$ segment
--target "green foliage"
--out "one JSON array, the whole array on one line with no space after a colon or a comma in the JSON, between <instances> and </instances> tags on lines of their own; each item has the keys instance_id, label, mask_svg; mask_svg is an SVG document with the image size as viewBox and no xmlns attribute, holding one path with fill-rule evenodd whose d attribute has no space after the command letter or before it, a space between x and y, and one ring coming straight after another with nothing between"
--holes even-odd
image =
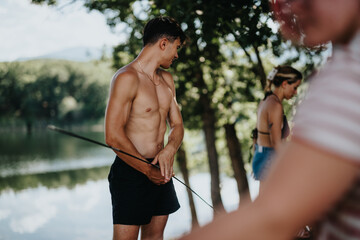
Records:
<instances>
[{"instance_id":1,"label":"green foliage","mask_svg":"<svg viewBox=\"0 0 360 240\"><path fill-rule=\"evenodd\" d=\"M84 6L91 10L96 10L101 12L107 17L109 25L113 27L120 23L125 23L128 34L128 41L114 48L114 67L118 68L130 62L138 54L142 47L142 29L148 19L161 15L168 15L174 17L181 25L188 37L188 43L179 53L179 59L170 71L174 72L177 88L178 100L181 106L186 128L196 129L201 127L200 117L204 109L199 100L201 95L205 95L211 100L212 107L221 123L234 122L238 116L244 117L243 113L235 111L230 115L228 110L233 110L233 104L258 101L259 100L257 92L265 86L266 74L275 64L293 64L297 62L299 67L309 73L316 65L312 59L320 54L318 52L292 46L290 42L282 40L273 21L268 2L259 0L246 0L242 1L234 0L225 1L213 0L157 0L153 1L115 0L104 0L100 1L84 0ZM48 2L44 0L32 1L35 2ZM268 58L271 62L265 63Z\"/></svg>"},{"instance_id":2,"label":"green foliage","mask_svg":"<svg viewBox=\"0 0 360 240\"><path fill-rule=\"evenodd\" d=\"M30 128L34 124L41 122L47 123L52 122L62 122L66 124L72 124L102 118L104 114L106 105L108 87L111 78L112 70L109 63L99 63L95 62L83 63L53 60L38 60L34 61L7 63L0 63L0 87L1 91L0 104L0 118L5 119L22 119Z\"/></svg>"},{"instance_id":3,"label":"green foliage","mask_svg":"<svg viewBox=\"0 0 360 240\"><path fill-rule=\"evenodd\" d=\"M21 101L20 101L25 83L19 83L19 79L23 76L23 70L19 64L11 64L7 63L0 66L0 116L10 116L15 114L17 109L19 109L21 105Z\"/></svg>"},{"instance_id":4,"label":"green foliage","mask_svg":"<svg viewBox=\"0 0 360 240\"><path fill-rule=\"evenodd\" d=\"M150 1L120 0L84 0L84 6L91 10L97 10L101 12L107 17L109 25L113 27L120 23L125 24L128 35L128 41L115 47L113 57L114 61L113 66L118 68L132 61L142 48L142 29L146 22L155 16L166 15L173 17L178 21L188 37L187 45L180 50L178 61L174 63L171 69L175 81L178 101L181 107L185 128L197 130L203 127L204 113L209 112L216 117L216 126L219 130L224 124L237 122L238 129L244 155L248 153L250 142L250 132L255 124L257 102L263 97L263 91L266 81L266 73L270 71L273 66L283 64L293 65L307 75L323 60L319 49L306 49L299 47L295 47L288 41L284 41L279 34L277 24L273 22L268 1L254 0L230 0L226 1L212 0L158 0ZM46 0L33 0L33 2L46 2ZM285 110L289 112L289 106Z\"/></svg>"}]
</instances>

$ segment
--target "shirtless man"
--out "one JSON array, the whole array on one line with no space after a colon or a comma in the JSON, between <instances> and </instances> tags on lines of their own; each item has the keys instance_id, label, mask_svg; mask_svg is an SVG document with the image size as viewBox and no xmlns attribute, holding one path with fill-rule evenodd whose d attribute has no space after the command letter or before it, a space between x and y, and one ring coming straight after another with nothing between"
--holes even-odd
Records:
<instances>
[{"instance_id":1,"label":"shirtless man","mask_svg":"<svg viewBox=\"0 0 360 240\"><path fill-rule=\"evenodd\" d=\"M174 212L180 208L172 181L174 156L182 141L184 132L181 114L176 100L174 82L171 74L163 70L169 68L174 59L178 58L178 50L185 41L185 35L176 21L168 17L159 17L149 21L144 28L143 43L144 47L136 59L116 72L112 80L109 99L106 112L105 127L106 142L108 145L155 164L159 165L160 169L118 152L109 174L109 183L113 208L113 238L117 240L124 239L137 239L141 226L141 239L163 239L163 233L169 214ZM164 137L166 130L166 121L170 129L167 143L164 147Z\"/></svg>"}]
</instances>

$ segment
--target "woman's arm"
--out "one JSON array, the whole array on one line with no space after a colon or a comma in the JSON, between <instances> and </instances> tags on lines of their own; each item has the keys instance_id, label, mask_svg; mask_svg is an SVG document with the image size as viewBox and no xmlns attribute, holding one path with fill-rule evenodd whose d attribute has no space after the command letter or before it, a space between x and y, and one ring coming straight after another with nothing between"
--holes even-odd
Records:
<instances>
[{"instance_id":1,"label":"woman's arm","mask_svg":"<svg viewBox=\"0 0 360 240\"><path fill-rule=\"evenodd\" d=\"M281 131L283 116L283 110L282 105L278 102L273 101L269 103L269 106L267 111L268 115L268 129L269 127L271 145L275 148L276 152L278 150L280 146L282 141L281 136Z\"/></svg>"}]
</instances>

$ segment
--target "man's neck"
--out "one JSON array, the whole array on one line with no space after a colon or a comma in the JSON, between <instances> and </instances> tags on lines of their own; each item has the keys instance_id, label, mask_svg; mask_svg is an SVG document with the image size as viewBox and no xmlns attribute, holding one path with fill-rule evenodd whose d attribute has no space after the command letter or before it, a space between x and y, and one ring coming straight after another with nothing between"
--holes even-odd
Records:
<instances>
[{"instance_id":1,"label":"man's neck","mask_svg":"<svg viewBox=\"0 0 360 240\"><path fill-rule=\"evenodd\" d=\"M145 46L141 51L135 60L140 62L142 70L147 73L151 75L153 75L157 70L160 66L160 63L159 65L156 55L157 57L158 53L154 53L156 52L150 47Z\"/></svg>"}]
</instances>

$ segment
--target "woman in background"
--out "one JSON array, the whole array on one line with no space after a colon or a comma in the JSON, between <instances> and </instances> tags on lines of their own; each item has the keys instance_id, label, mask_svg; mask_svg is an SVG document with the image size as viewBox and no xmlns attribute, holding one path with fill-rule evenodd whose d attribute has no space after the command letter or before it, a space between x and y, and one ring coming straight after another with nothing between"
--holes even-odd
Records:
<instances>
[{"instance_id":1,"label":"woman in background","mask_svg":"<svg viewBox=\"0 0 360 240\"><path fill-rule=\"evenodd\" d=\"M274 152L278 150L280 143L289 135L290 131L286 117L283 110L282 102L284 99L288 100L297 94L297 89L301 82L302 78L302 74L297 70L289 66L277 66L268 74L268 86L267 86L264 99L260 103L257 112L257 122L256 127L253 132L253 138L255 147L255 151L252 162L254 177L262 183L271 164L271 157ZM272 90L273 85L274 89Z\"/></svg>"}]
</instances>

